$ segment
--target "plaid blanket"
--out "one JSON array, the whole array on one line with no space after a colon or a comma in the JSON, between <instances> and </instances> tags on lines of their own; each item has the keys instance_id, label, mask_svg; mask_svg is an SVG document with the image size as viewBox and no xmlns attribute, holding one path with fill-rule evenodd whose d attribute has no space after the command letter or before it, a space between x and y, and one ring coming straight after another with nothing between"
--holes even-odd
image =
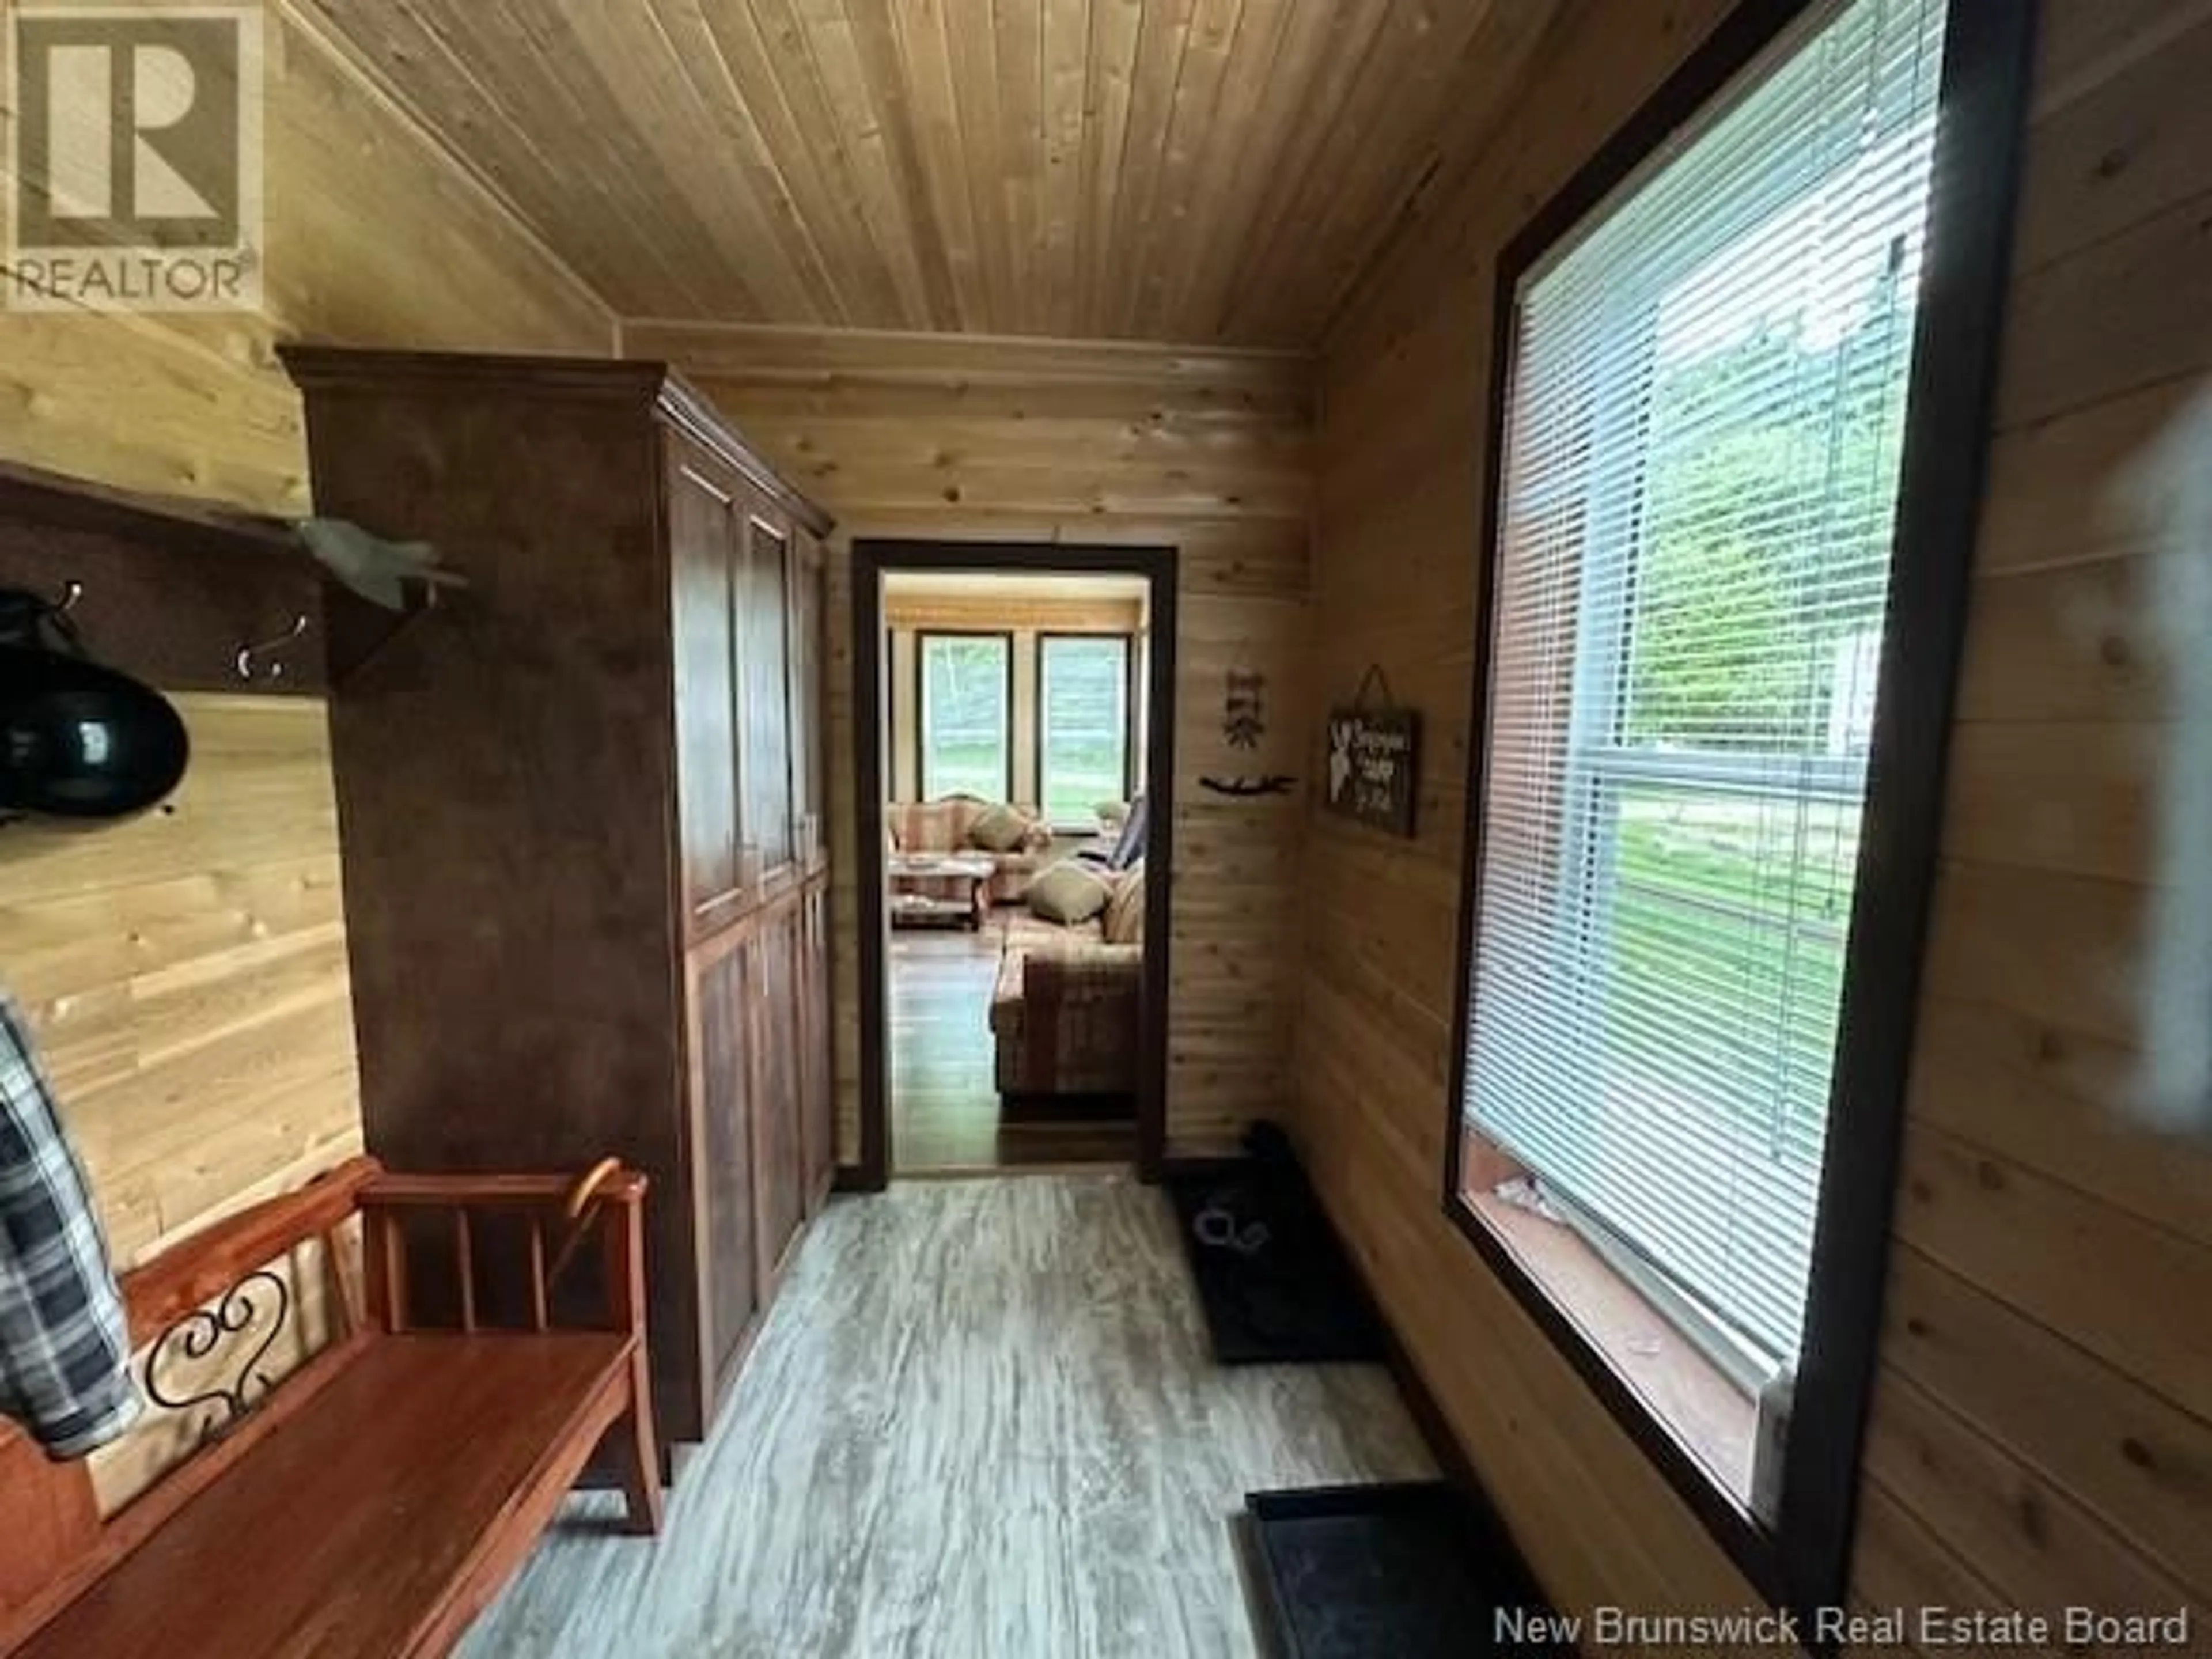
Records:
<instances>
[{"instance_id":1,"label":"plaid blanket","mask_svg":"<svg viewBox=\"0 0 2212 1659\"><path fill-rule=\"evenodd\" d=\"M127 1322L83 1172L61 1128L49 1083L38 1065L21 1012L0 994L0 1414L18 1422L54 1459L79 1458L119 1436L138 1414L141 1403L131 1374Z\"/></svg>"}]
</instances>

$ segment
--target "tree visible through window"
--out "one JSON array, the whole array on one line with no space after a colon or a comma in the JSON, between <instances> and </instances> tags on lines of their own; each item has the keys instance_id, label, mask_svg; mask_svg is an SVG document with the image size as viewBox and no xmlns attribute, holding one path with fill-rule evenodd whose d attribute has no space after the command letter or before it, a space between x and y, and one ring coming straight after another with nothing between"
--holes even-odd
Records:
<instances>
[{"instance_id":1,"label":"tree visible through window","mask_svg":"<svg viewBox=\"0 0 2212 1659\"><path fill-rule=\"evenodd\" d=\"M1093 823L1100 804L1122 800L1128 792L1130 746L1129 641L1124 636L1046 635L1039 641L1039 741L1042 806L1048 822L1064 826Z\"/></svg>"},{"instance_id":2,"label":"tree visible through window","mask_svg":"<svg viewBox=\"0 0 2212 1659\"><path fill-rule=\"evenodd\" d=\"M1012 641L1006 635L922 635L919 638L921 671L920 740L922 794L932 801L954 793L1004 802L1012 793Z\"/></svg>"}]
</instances>

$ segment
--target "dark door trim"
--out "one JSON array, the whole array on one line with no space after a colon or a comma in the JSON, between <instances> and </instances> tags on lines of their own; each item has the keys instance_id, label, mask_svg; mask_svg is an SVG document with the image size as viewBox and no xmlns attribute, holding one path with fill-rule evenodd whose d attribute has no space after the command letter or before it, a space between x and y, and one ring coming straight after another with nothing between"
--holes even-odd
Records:
<instances>
[{"instance_id":1,"label":"dark door trim","mask_svg":"<svg viewBox=\"0 0 2212 1659\"><path fill-rule=\"evenodd\" d=\"M888 1044L887 915L884 860L887 719L883 584L886 571L917 571L1133 575L1149 583L1146 723L1147 833L1144 981L1137 1106L1138 1173L1147 1182L1159 1180L1165 1164L1171 895L1175 799L1174 739L1179 552L1174 547L859 538L853 543L854 729L856 756L855 864L860 955L860 1163L848 1185L856 1191L881 1191L889 1185L892 1165Z\"/></svg>"}]
</instances>

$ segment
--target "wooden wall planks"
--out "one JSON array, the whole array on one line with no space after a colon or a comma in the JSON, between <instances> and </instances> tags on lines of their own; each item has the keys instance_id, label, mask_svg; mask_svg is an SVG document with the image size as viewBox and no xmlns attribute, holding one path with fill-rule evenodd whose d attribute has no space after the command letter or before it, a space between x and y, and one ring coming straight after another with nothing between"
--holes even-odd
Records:
<instances>
[{"instance_id":1,"label":"wooden wall planks","mask_svg":"<svg viewBox=\"0 0 2212 1659\"><path fill-rule=\"evenodd\" d=\"M2212 6L2048 6L2003 373L1916 1067L1854 1592L1859 1602L2159 1609L2212 1601L2212 1354L2193 1310L2212 1294L2212 1153L2148 1134L2129 1120L2142 922L2156 896L2149 801L2173 734L2146 604L2157 538L2113 505L2132 457L2187 398L2212 387L2200 302L2212 253L2212 166L2189 71L2212 54ZM1407 848L1320 815L1309 821L1302 890L1310 918L1294 1060L1300 1137L1329 1203L1553 1595L1572 1607L1609 1602L1695 1610L1752 1595L1717 1547L1436 1211L1448 1053L1479 514L1494 252L1711 27L1725 0L1658 9L1603 0L1542 60L1493 144L1380 259L1335 326L1322 362L1316 591L1319 681L1338 684L1375 658L1431 722L1419 842Z\"/></svg>"},{"instance_id":2,"label":"wooden wall planks","mask_svg":"<svg viewBox=\"0 0 2212 1659\"><path fill-rule=\"evenodd\" d=\"M357 1149L361 1121L325 709L315 701L195 696L180 699L194 744L194 763L171 811L89 832L65 834L25 825L0 830L0 971L30 1010L123 1262ZM297 400L272 355L276 340L295 337L611 353L614 333L606 309L419 131L287 15L271 9L267 101L268 310L262 316L208 318L0 313L0 455L106 482L287 513L307 508L307 470ZM113 1502L148 1463L135 1443L111 1458L102 1491Z\"/></svg>"},{"instance_id":3,"label":"wooden wall planks","mask_svg":"<svg viewBox=\"0 0 2212 1659\"><path fill-rule=\"evenodd\" d=\"M0 451L12 459L125 485L279 511L304 511L308 490L297 398L273 358L276 342L289 339L434 347L486 346L607 355L613 347L612 314L426 133L363 82L289 10L272 7L268 19L265 102L266 305L264 314L203 316L0 313Z\"/></svg>"},{"instance_id":4,"label":"wooden wall planks","mask_svg":"<svg viewBox=\"0 0 2212 1659\"><path fill-rule=\"evenodd\" d=\"M214 1210L290 1183L358 1146L359 1121L334 807L324 708L314 702L197 695L179 699L194 743L193 767L168 810L89 833L21 824L0 831L0 947L10 988L31 1012L71 1129L98 1190L118 1260L137 1261Z\"/></svg>"},{"instance_id":5,"label":"wooden wall planks","mask_svg":"<svg viewBox=\"0 0 2212 1659\"><path fill-rule=\"evenodd\" d=\"M633 325L624 331L628 355L673 361L840 523L833 568L831 733L841 1120L844 1158L857 1157L857 939L853 932L851 603L846 550L855 536L1177 544L1181 548L1177 869L1169 1121L1171 1152L1194 1154L1226 1148L1245 1121L1282 1111L1287 1006L1298 926L1292 893L1302 812L1295 798L1227 803L1200 788L1202 773L1299 772L1306 731L1302 668L1308 635L1308 362L1285 355L1041 341ZM1229 747L1220 728L1226 676L1233 666L1256 669L1269 680L1269 736L1257 753Z\"/></svg>"}]
</instances>

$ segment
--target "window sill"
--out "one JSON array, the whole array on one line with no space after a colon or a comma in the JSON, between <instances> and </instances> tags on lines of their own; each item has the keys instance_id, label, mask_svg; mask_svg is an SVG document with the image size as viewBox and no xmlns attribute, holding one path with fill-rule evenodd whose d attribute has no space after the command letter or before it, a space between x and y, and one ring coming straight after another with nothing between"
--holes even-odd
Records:
<instances>
[{"instance_id":1,"label":"window sill","mask_svg":"<svg viewBox=\"0 0 2212 1659\"><path fill-rule=\"evenodd\" d=\"M1462 1200L1583 1332L1656 1417L1738 1504L1748 1505L1757 1404L1571 1228L1482 1191L1468 1193Z\"/></svg>"}]
</instances>

